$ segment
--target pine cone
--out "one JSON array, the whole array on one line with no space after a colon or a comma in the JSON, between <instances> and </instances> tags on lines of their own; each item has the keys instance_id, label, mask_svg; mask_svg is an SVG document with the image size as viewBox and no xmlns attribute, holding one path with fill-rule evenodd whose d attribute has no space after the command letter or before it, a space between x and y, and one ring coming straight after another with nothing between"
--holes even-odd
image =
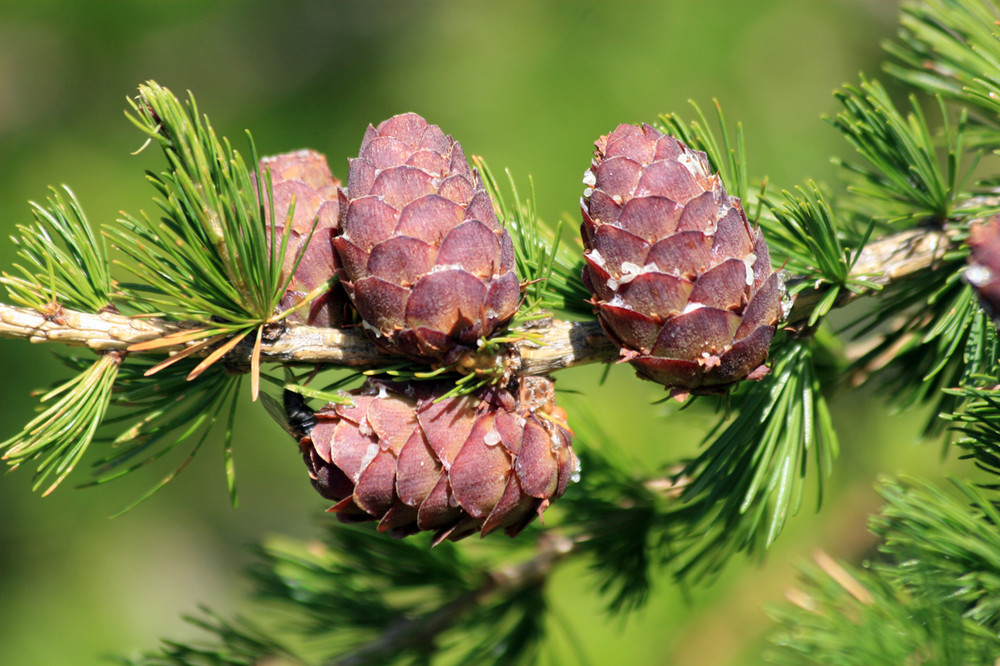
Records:
<instances>
[{"instance_id":1,"label":"pine cone","mask_svg":"<svg viewBox=\"0 0 1000 666\"><path fill-rule=\"evenodd\" d=\"M451 385L427 383L394 384L373 380L351 394L353 405L329 405L316 413L310 430L299 443L314 486L325 498L338 502L331 509L344 522L379 520L378 529L399 537L425 530L435 530L434 544L446 539L456 541L478 531L484 536L501 527L513 538L562 493L578 472L578 462L571 447L572 439L563 410L554 404L554 386L548 378L524 377L519 395L492 386L468 396L437 400Z\"/></svg>"},{"instance_id":2,"label":"pine cone","mask_svg":"<svg viewBox=\"0 0 1000 666\"><path fill-rule=\"evenodd\" d=\"M333 178L324 156L312 150L301 150L260 159L261 173L270 168L274 201L276 232L282 233L293 198L295 205L283 267L283 277L287 277L293 268L304 243L308 240L302 257L279 306L282 311L293 306L313 290L335 274L337 263L332 243L333 234L339 223L338 179ZM325 327L337 327L347 323L350 305L342 286L337 285L287 317L290 322Z\"/></svg>"},{"instance_id":3,"label":"pine cone","mask_svg":"<svg viewBox=\"0 0 1000 666\"><path fill-rule=\"evenodd\" d=\"M765 359L781 312L782 280L771 269L768 250L761 232L750 227L738 198L728 196L717 174L711 174L706 155L647 125L640 127L623 124L596 142L595 160L585 175L582 234L586 252L584 278L604 330L641 376L679 390L705 392L719 389L749 376L756 379L766 373Z\"/></svg>"},{"instance_id":4,"label":"pine cone","mask_svg":"<svg viewBox=\"0 0 1000 666\"><path fill-rule=\"evenodd\" d=\"M969 266L965 274L966 278L978 294L980 302L995 323L1000 322L1000 216L996 216L983 223L971 225L968 243L970 247Z\"/></svg>"},{"instance_id":5,"label":"pine cone","mask_svg":"<svg viewBox=\"0 0 1000 666\"><path fill-rule=\"evenodd\" d=\"M341 191L342 224L335 241L346 288L373 340L386 350L428 363L441 360L458 346L474 346L477 338L488 336L508 322L516 311L520 294L512 242L507 231L498 224L491 201L477 174L470 168L459 143L413 112L389 118L376 128L368 127L357 158L350 161L347 192Z\"/></svg>"}]
</instances>

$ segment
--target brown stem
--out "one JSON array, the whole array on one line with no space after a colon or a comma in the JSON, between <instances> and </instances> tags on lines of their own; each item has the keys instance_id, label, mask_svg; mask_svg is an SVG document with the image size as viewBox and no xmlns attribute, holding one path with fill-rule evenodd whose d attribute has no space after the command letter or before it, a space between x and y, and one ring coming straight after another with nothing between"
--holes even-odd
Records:
<instances>
[{"instance_id":1,"label":"brown stem","mask_svg":"<svg viewBox=\"0 0 1000 666\"><path fill-rule=\"evenodd\" d=\"M883 288L932 268L947 252L955 247L954 232L929 229L912 229L884 237L868 243L862 250L850 273L851 278L863 278ZM826 291L821 289L807 289L799 293L788 320L792 324L807 319ZM862 295L870 294L872 290L863 290L858 294L842 289L834 307L840 307Z\"/></svg>"},{"instance_id":2,"label":"brown stem","mask_svg":"<svg viewBox=\"0 0 1000 666\"><path fill-rule=\"evenodd\" d=\"M375 663L386 663L403 650L424 647L431 648L440 633L452 626L460 616L495 599L509 597L521 590L542 584L557 564L574 550L578 542L570 538L551 533L543 536L539 543L539 551L534 557L518 565L502 568L487 574L482 585L425 615L412 618L401 618L372 641L330 662L331 666L356 666Z\"/></svg>"},{"instance_id":3,"label":"brown stem","mask_svg":"<svg viewBox=\"0 0 1000 666\"><path fill-rule=\"evenodd\" d=\"M35 310L0 303L0 337L27 339L33 343L56 342L98 350L124 350L134 344L163 337L183 329L178 324L156 318L133 318L110 312L91 314L64 309L58 321ZM262 343L260 350L260 362L280 363L325 364L363 368L375 368L399 361L382 352L366 338L360 328L336 329L297 326L288 328L276 341ZM570 322L554 320L549 326L530 330L535 342L523 341L518 344L522 358L522 372L529 374L545 374L568 366L612 360L617 352L596 322ZM198 341L193 341L135 353L169 353L181 351ZM235 348L229 357L238 364L242 359L248 363L252 349ZM247 359L233 358L243 353Z\"/></svg>"},{"instance_id":4,"label":"brown stem","mask_svg":"<svg viewBox=\"0 0 1000 666\"><path fill-rule=\"evenodd\" d=\"M498 599L508 598L522 590L543 584L558 564L572 556L586 553L584 546L593 536L583 531L570 536L554 530L548 530L539 537L537 553L532 558L517 565L503 567L486 574L480 586L422 616L401 618L370 642L332 660L327 666L358 666L388 662L403 649L432 648L437 637L455 623L464 613ZM677 499L687 480L662 477L655 477L644 482L644 487L665 498Z\"/></svg>"},{"instance_id":5,"label":"brown stem","mask_svg":"<svg viewBox=\"0 0 1000 666\"><path fill-rule=\"evenodd\" d=\"M99 350L124 349L135 343L159 338L182 329L178 324L158 319L130 317L108 312L93 315L64 309L57 319L32 309L0 304L0 337L20 338L35 342L56 342ZM300 326L288 328L276 341L264 343L260 349L260 361L274 363L328 364L361 368L375 368L396 362L371 343L359 328L333 329ZM549 325L530 329L532 340L518 343L523 374L546 374L572 366L614 360L618 353L597 322L573 322L553 320ZM883 287L929 269L949 250L955 247L954 235L944 231L913 229L888 236L870 243L863 249L851 272L851 277L863 277ZM806 319L823 294L824 289L806 289L799 293L788 322L795 323ZM229 356L243 354L246 358L232 360L249 364L251 348L236 347ZM841 306L859 296L844 289L835 305ZM177 352L192 343L156 349L158 353Z\"/></svg>"}]
</instances>

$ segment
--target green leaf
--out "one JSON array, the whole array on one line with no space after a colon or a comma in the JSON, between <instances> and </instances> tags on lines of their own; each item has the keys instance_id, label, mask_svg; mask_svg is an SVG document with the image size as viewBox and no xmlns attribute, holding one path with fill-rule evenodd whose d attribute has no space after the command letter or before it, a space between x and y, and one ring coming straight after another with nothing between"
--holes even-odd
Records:
<instances>
[{"instance_id":1,"label":"green leaf","mask_svg":"<svg viewBox=\"0 0 1000 666\"><path fill-rule=\"evenodd\" d=\"M944 158L940 158L938 148L921 107L914 96L910 97L910 112L905 116L898 110L881 83L862 78L861 87L845 86L834 94L844 108L831 122L847 139L867 162L866 166L839 162L857 181L852 190L859 197L873 200L872 216L882 218L894 223L913 223L930 218L940 225L951 218L959 204L968 196L965 186L979 158L977 153L964 172L960 167L965 157L963 138L968 115L961 111L958 126L950 129L943 101L938 100L943 124Z\"/></svg>"},{"instance_id":2,"label":"green leaf","mask_svg":"<svg viewBox=\"0 0 1000 666\"><path fill-rule=\"evenodd\" d=\"M677 114L664 114L660 116L657 128L675 137L693 149L706 152L712 171L719 173L729 194L738 198L748 207L750 190L744 137L742 124L737 122L735 140L730 136L720 104L717 100L713 100L716 112L716 122L720 129L722 137L720 142L716 137L706 117L698 105L693 101L689 101L698 119L687 123Z\"/></svg>"},{"instance_id":3,"label":"green leaf","mask_svg":"<svg viewBox=\"0 0 1000 666\"><path fill-rule=\"evenodd\" d=\"M773 609L772 615L783 626L773 639L775 647L769 655L771 663L833 666L912 663L993 665L1000 648L1000 537L994 529L1000 519L993 495L964 482L952 482L958 493L949 493L928 484L895 481L885 483L880 491L888 505L871 521L871 530L882 539L881 557L860 570L836 563L826 556L817 556L817 566L805 568L804 588L788 594L793 603Z\"/></svg>"},{"instance_id":4,"label":"green leaf","mask_svg":"<svg viewBox=\"0 0 1000 666\"><path fill-rule=\"evenodd\" d=\"M17 248L18 255L24 263L13 265L20 276L12 276L6 272L1 279L12 301L58 317L58 307L63 307L95 313L111 304L113 288L108 260L103 242L94 235L81 207L72 191L65 187L62 192L53 188L45 206L35 203L31 204L35 222L33 226L17 226L19 234L11 239Z\"/></svg>"},{"instance_id":5,"label":"green leaf","mask_svg":"<svg viewBox=\"0 0 1000 666\"><path fill-rule=\"evenodd\" d=\"M519 654L528 654L537 641L537 627L524 626L525 618L535 619L543 608L535 585L529 580L492 599L482 563L470 562L459 549L444 543L430 551L423 539L403 541L388 540L368 529L337 526L329 530L323 544L273 539L261 554L261 563L253 572L262 599L295 612L300 620L299 628L308 636L323 638L325 659L349 659L356 663L406 663L431 654L438 648L445 652L465 655L455 663L480 663L478 656L493 653L503 645L504 653L514 661ZM393 641L381 645L388 631Z\"/></svg>"},{"instance_id":6,"label":"green leaf","mask_svg":"<svg viewBox=\"0 0 1000 666\"><path fill-rule=\"evenodd\" d=\"M243 376L230 373L215 365L192 382L185 379L195 361L188 359L151 376L147 374L155 362L146 358L131 358L121 367L112 400L115 411L106 419L103 431L110 442L110 449L95 465L96 479L86 486L103 484L152 464L186 443L191 443L187 455L168 474L119 513L124 513L162 488L187 466L215 431L213 427L222 415L226 414L226 424L221 443L225 459L226 478L232 502L236 503L234 470L232 464L232 443L236 406Z\"/></svg>"},{"instance_id":7,"label":"green leaf","mask_svg":"<svg viewBox=\"0 0 1000 666\"><path fill-rule=\"evenodd\" d=\"M531 195L522 199L512 174L506 169L508 198L500 188L496 179L483 158L474 155L473 160L482 178L484 186L494 203L500 219L511 235L513 241L518 274L524 286L524 301L511 325L515 327L544 315L540 309L557 310L592 319L593 311L588 302L591 296L581 279L583 269L582 248L568 246L563 241L562 223L551 229L538 218L534 200L534 185L530 182Z\"/></svg>"},{"instance_id":8,"label":"green leaf","mask_svg":"<svg viewBox=\"0 0 1000 666\"><path fill-rule=\"evenodd\" d=\"M897 41L885 43L885 48L896 60L885 65L886 71L915 88L956 100L967 106L979 109L984 113L983 120L989 124L988 132L981 134L988 146L1000 145L1000 42L995 25L1000 18L1000 11L994 3L981 0L923 0L903 3Z\"/></svg>"},{"instance_id":9,"label":"green leaf","mask_svg":"<svg viewBox=\"0 0 1000 666\"><path fill-rule=\"evenodd\" d=\"M996 378L987 376L973 379L987 385L981 388L971 386L945 390L949 394L955 396L961 401L960 406L955 412L941 414L942 418L951 423L950 429L960 434L960 438L954 443L966 451L965 457L974 459L977 466L994 475L1000 475L1000 389L996 389Z\"/></svg>"},{"instance_id":10,"label":"green leaf","mask_svg":"<svg viewBox=\"0 0 1000 666\"><path fill-rule=\"evenodd\" d=\"M43 412L29 422L17 435L0 443L3 460L14 469L25 463L37 464L33 490L46 485L43 495L49 494L70 474L85 454L103 420L111 399L112 389L120 368L122 357L119 353L107 353L99 356L96 361L79 361L85 365L77 376L42 395L41 404L51 403Z\"/></svg>"},{"instance_id":11,"label":"green leaf","mask_svg":"<svg viewBox=\"0 0 1000 666\"><path fill-rule=\"evenodd\" d=\"M934 403L934 413L949 413L958 411L962 396L941 390L967 385L978 375L995 375L1000 351L995 328L979 305L972 289L963 279L965 260L963 251L943 258L934 271L927 271L912 279L884 290L874 307L851 324L856 339L879 334L879 342L854 362L856 377L880 385L893 402L903 408L927 402ZM942 422L935 418L928 421L927 434L941 431ZM887 330L886 322L893 326Z\"/></svg>"},{"instance_id":12,"label":"green leaf","mask_svg":"<svg viewBox=\"0 0 1000 666\"><path fill-rule=\"evenodd\" d=\"M817 501L822 499L823 481L829 475L839 447L813 359L814 343L807 339L788 339L775 348L772 371L760 382L743 382L735 397L735 416L727 425L722 421L711 435L711 444L676 477L686 481L680 504L670 516L680 533L676 551L679 578L696 578L719 571L734 553L742 551L759 555L776 540L789 516L796 514L801 506L804 479L811 458L818 482Z\"/></svg>"},{"instance_id":13,"label":"green leaf","mask_svg":"<svg viewBox=\"0 0 1000 666\"><path fill-rule=\"evenodd\" d=\"M873 224L869 224L867 230L860 233L846 220L837 216L826 195L816 183L810 181L806 187L798 186L794 192L782 191L783 202L779 205L766 196L762 201L768 212L758 218L765 230L769 247L775 260L784 262L785 269L795 277L788 290L794 294L806 288L817 288L826 285L827 289L811 313L808 325L813 326L832 309L842 289L864 288L878 290L880 286L862 277L851 276L851 269L873 230Z\"/></svg>"},{"instance_id":14,"label":"green leaf","mask_svg":"<svg viewBox=\"0 0 1000 666\"><path fill-rule=\"evenodd\" d=\"M152 82L140 87L140 96L132 105L131 121L161 147L169 167L162 174L148 174L148 179L160 195L157 202L164 216L157 223L146 217L127 216L107 231L125 258L123 265L140 280L140 284L122 284L126 300L140 300L144 311L156 310L171 318L198 322L213 333L246 331L271 320L289 279L280 277L290 226L286 224L283 233L277 233L272 201L257 190L253 182L262 183L266 192L270 191L270 175L259 173L256 151L250 139L253 178L242 156L223 138L220 142L206 116L201 116L193 96L184 104L168 90Z\"/></svg>"},{"instance_id":15,"label":"green leaf","mask_svg":"<svg viewBox=\"0 0 1000 666\"><path fill-rule=\"evenodd\" d=\"M1000 513L997 509L995 489L980 488L967 482L952 479L950 492L927 483L908 480L885 484L879 491L888 504L871 522L870 529L884 541L881 549L888 561L876 565L876 570L899 587L912 590L931 606L944 600L961 602L961 616L968 624L967 630L991 641L995 651L1000 634L1000 535L995 528L1000 522Z\"/></svg>"},{"instance_id":16,"label":"green leaf","mask_svg":"<svg viewBox=\"0 0 1000 666\"><path fill-rule=\"evenodd\" d=\"M307 663L279 641L246 619L238 618L233 621L228 621L206 607L200 607L203 617L185 616L184 620L193 626L213 635L218 642L201 641L185 643L169 640L164 640L161 652L157 654L151 653L135 659L123 658L117 661L126 666L256 666L267 663L281 664L285 666Z\"/></svg>"},{"instance_id":17,"label":"green leaf","mask_svg":"<svg viewBox=\"0 0 1000 666\"><path fill-rule=\"evenodd\" d=\"M654 565L668 563L665 554L671 541L668 533L666 516L669 508L675 505L675 501L654 491L639 472L628 469L623 461L627 460L626 452L614 444L614 438L589 414L577 408L572 410L571 417L576 437L575 447L581 460L582 473L580 483L572 485L560 502L573 526L582 536L579 548L590 560L590 570L597 580L597 590L607 601L607 608L612 613L629 613L642 607L648 601L651 590L651 572Z\"/></svg>"}]
</instances>

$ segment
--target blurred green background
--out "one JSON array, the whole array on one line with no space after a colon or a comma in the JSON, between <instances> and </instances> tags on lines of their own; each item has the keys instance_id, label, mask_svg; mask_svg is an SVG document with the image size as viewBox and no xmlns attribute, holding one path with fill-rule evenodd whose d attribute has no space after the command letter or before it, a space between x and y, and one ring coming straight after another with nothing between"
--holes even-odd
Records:
<instances>
[{"instance_id":1,"label":"blurred green background","mask_svg":"<svg viewBox=\"0 0 1000 666\"><path fill-rule=\"evenodd\" d=\"M881 41L894 33L897 3L862 0L671 0L626 2L513 0L502 2L365 1L37 0L0 3L0 229L30 221L27 199L44 200L48 184L70 184L94 223L152 207L143 170L162 166L154 152L131 156L143 139L122 116L126 97L151 78L181 94L191 89L219 132L241 145L243 129L250 129L262 154L310 146L326 154L334 173L342 177L367 125L403 111L417 111L461 140L468 154L484 155L495 170L508 166L521 181L533 175L542 218L577 217L582 178L596 138L621 122L651 121L662 111L691 115L688 98L708 108L717 96L731 121L744 122L752 174L786 188L810 178L833 179L830 155L848 155L845 143L819 116L837 111L830 92L862 71L878 75ZM74 490L70 481L46 499L30 492L31 469L0 478L0 665L98 664L107 656L153 648L158 638L198 635L179 618L203 603L226 613L240 609L249 587L239 574L252 560L247 547L273 533L312 538L327 519L290 440L255 406L246 406L235 447L241 506L229 508L220 446L209 446L181 476L151 500L114 521L109 516L160 477L142 474L96 489ZM739 561L711 588L680 591L663 580L648 607L625 622L603 614L581 566L571 566L557 575L550 597L594 664L754 664L770 625L760 607L778 600L795 579L793 564L818 546L847 559L858 559L873 545L864 530L865 515L879 506L871 484L880 472L940 473L939 448L916 444L917 419L892 417L866 394L840 396L834 403L844 450L820 517L808 510L791 524L763 566ZM696 409L664 420L658 387L635 381L627 369L614 368L606 384L596 387L602 368L585 368L560 374L561 387L581 390L636 464L654 466L692 448L713 420ZM36 403L27 390L52 382L59 370L48 349L0 340L0 440L17 432ZM574 664L576 656L561 635L553 643ZM0 267L12 262L10 244L1 244Z\"/></svg>"}]
</instances>

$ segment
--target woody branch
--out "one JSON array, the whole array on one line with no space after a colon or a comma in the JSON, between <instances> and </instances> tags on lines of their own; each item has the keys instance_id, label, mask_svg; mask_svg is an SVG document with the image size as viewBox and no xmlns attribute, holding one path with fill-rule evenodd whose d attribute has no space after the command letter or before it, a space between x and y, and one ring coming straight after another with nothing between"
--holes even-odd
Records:
<instances>
[{"instance_id":1,"label":"woody branch","mask_svg":"<svg viewBox=\"0 0 1000 666\"><path fill-rule=\"evenodd\" d=\"M0 303L0 337L27 339L32 342L53 342L90 348L96 351L123 350L136 343L159 338L190 326L155 318L136 318L109 312L92 314L64 309L57 319L35 310ZM362 368L375 368L395 362L367 339L360 328L336 329L294 326L288 328L277 340L265 343L261 350L261 361L276 363L325 364ZM573 366L613 360L617 352L596 322L576 322L553 320L547 325L531 329L531 335L517 344L522 361L521 374L545 374ZM851 277L865 277L871 282L885 287L932 268L947 251L955 247L954 233L938 230L912 229L873 241L864 247L851 271ZM787 321L792 324L805 320L825 291L821 288L806 288L799 294ZM836 306L842 306L868 291L855 294L844 290ZM229 353L248 362L250 350L238 347ZM151 353L180 352L186 345L160 348Z\"/></svg>"}]
</instances>

